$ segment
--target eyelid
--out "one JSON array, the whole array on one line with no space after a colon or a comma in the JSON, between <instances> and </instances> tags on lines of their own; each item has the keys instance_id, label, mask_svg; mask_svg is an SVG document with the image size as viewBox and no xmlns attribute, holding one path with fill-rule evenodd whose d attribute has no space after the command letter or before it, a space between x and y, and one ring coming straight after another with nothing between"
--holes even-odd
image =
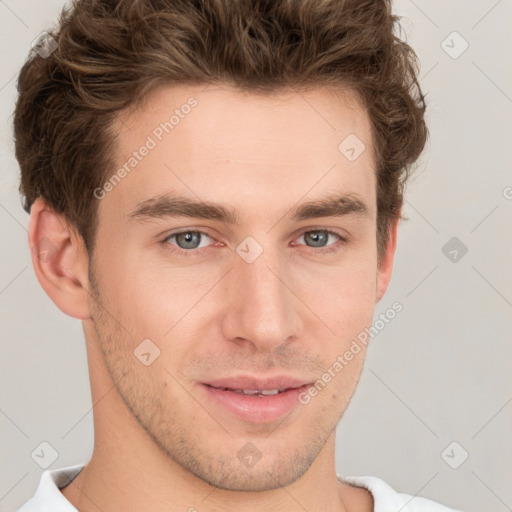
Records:
<instances>
[{"instance_id":1,"label":"eyelid","mask_svg":"<svg viewBox=\"0 0 512 512\"><path fill-rule=\"evenodd\" d=\"M344 235L333 229L325 227L314 227L312 228L308 228L299 232L299 234L294 238L296 239L303 236L307 233L314 232L324 232L328 234L332 235L337 238L341 241L343 240L347 241L349 236L345 235Z\"/></svg>"}]
</instances>

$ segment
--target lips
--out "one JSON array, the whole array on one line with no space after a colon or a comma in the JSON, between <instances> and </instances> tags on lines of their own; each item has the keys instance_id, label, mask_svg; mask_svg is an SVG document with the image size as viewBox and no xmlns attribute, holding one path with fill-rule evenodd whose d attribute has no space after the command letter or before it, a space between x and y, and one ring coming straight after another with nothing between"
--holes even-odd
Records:
<instances>
[{"instance_id":1,"label":"lips","mask_svg":"<svg viewBox=\"0 0 512 512\"><path fill-rule=\"evenodd\" d=\"M239 376L237 377L220 379L202 383L199 385L210 400L218 408L219 412L228 414L249 423L267 423L279 420L299 406L298 395L310 386L311 382L298 378L287 376L280 376L268 378L256 378L248 376Z\"/></svg>"}]
</instances>

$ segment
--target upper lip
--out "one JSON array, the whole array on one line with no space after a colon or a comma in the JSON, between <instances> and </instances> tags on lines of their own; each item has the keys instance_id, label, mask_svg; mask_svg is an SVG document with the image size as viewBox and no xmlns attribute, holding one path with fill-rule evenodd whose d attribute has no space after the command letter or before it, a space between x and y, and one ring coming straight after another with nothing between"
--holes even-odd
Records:
<instances>
[{"instance_id":1,"label":"upper lip","mask_svg":"<svg viewBox=\"0 0 512 512\"><path fill-rule=\"evenodd\" d=\"M246 375L240 375L212 380L203 382L201 383L218 388L227 388L237 390L272 390L277 389L281 390L300 387L310 383L309 381L299 378L291 376L279 375L271 377L257 377Z\"/></svg>"}]
</instances>

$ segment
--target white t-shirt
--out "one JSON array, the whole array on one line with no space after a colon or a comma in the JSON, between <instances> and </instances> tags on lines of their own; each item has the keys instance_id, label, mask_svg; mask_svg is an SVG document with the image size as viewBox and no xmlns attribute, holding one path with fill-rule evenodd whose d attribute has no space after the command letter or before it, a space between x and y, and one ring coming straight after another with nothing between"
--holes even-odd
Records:
<instances>
[{"instance_id":1,"label":"white t-shirt","mask_svg":"<svg viewBox=\"0 0 512 512\"><path fill-rule=\"evenodd\" d=\"M340 481L368 489L374 497L374 512L462 512L447 507L428 499L399 493L379 478L371 476L337 476ZM33 497L26 502L17 512L77 512L76 508L66 499L59 489L64 487L74 479L85 465L75 465L63 468L44 471L37 489Z\"/></svg>"}]
</instances>

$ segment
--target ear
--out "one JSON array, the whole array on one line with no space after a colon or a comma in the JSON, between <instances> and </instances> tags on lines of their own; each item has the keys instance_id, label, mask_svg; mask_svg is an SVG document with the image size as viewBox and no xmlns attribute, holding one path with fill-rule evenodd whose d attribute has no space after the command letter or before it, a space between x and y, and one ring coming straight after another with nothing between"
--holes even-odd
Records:
<instances>
[{"instance_id":1,"label":"ear","mask_svg":"<svg viewBox=\"0 0 512 512\"><path fill-rule=\"evenodd\" d=\"M43 199L39 198L32 205L30 215L28 239L32 255L32 261L37 279L47 294L57 306L61 310L68 315L80 319L86 319L90 318L88 303L88 256L82 239L69 224L63 215L57 213L49 207Z\"/></svg>"},{"instance_id":2,"label":"ear","mask_svg":"<svg viewBox=\"0 0 512 512\"><path fill-rule=\"evenodd\" d=\"M376 302L380 301L387 289L391 278L397 240L398 228L400 217L399 215L389 227L388 236L384 253L378 267L377 278L377 285Z\"/></svg>"}]
</instances>

